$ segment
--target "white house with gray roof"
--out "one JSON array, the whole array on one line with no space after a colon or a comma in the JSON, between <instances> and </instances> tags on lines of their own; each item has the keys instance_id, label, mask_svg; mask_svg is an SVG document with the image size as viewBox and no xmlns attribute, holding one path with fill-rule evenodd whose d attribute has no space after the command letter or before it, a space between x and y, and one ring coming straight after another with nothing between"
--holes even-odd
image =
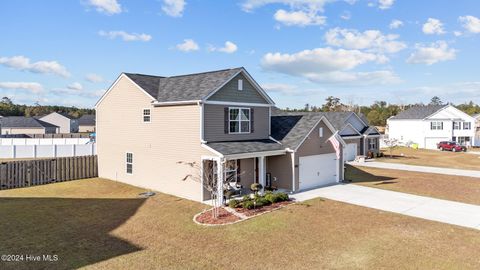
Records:
<instances>
[{"instance_id":1,"label":"white house with gray roof","mask_svg":"<svg viewBox=\"0 0 480 270\"><path fill-rule=\"evenodd\" d=\"M417 143L420 148L433 149L437 149L437 143L443 141L454 141L463 145L472 146L477 144L475 134L475 119L471 116L463 112L451 105L429 105L427 106L415 106L403 111L387 120L387 133L389 138L396 139L404 143Z\"/></svg>"},{"instance_id":2,"label":"white house with gray roof","mask_svg":"<svg viewBox=\"0 0 480 270\"><path fill-rule=\"evenodd\" d=\"M60 127L43 121L32 117L14 116L0 118L0 133L3 135L10 135L33 134L47 134L58 133Z\"/></svg>"},{"instance_id":3,"label":"white house with gray roof","mask_svg":"<svg viewBox=\"0 0 480 270\"><path fill-rule=\"evenodd\" d=\"M75 119L71 116L65 113L59 112L53 112L49 114L39 118L40 120L51 124L59 127L59 133L74 133L78 132L79 128L77 119Z\"/></svg>"},{"instance_id":4,"label":"white house with gray roof","mask_svg":"<svg viewBox=\"0 0 480 270\"><path fill-rule=\"evenodd\" d=\"M343 149L345 143L325 114L304 114L283 116L271 113L275 103L243 67L209 72L169 77L127 73L122 73L96 104L96 127L99 176L155 190L198 201L209 200L209 193L202 184L206 181L203 174L184 163L193 163L213 173L221 186L218 198L223 199L223 195L245 194L252 183L260 183L267 189L276 189L292 192L335 183L343 180ZM338 155L328 138L336 138L340 144Z\"/></svg>"}]
</instances>

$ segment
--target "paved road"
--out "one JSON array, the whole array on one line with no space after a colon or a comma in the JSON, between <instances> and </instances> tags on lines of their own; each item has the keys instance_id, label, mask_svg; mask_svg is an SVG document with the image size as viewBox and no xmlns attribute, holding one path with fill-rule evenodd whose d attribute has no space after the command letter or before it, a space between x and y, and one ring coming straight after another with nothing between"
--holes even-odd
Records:
<instances>
[{"instance_id":1,"label":"paved road","mask_svg":"<svg viewBox=\"0 0 480 270\"><path fill-rule=\"evenodd\" d=\"M303 201L315 198L320 197L342 202L381 210L434 221L466 227L480 230L480 206L422 196L415 195L361 186L353 184L341 184L332 186L319 188L290 195L298 201Z\"/></svg>"},{"instance_id":2,"label":"paved road","mask_svg":"<svg viewBox=\"0 0 480 270\"><path fill-rule=\"evenodd\" d=\"M470 170L456 169L435 167L423 166L410 165L394 163L379 162L373 161L369 161L365 162L348 162L348 164L355 166L359 166L379 168L387 169L400 170L422 172L427 173L431 173L451 175L460 176L475 177L480 178L480 170Z\"/></svg>"}]
</instances>

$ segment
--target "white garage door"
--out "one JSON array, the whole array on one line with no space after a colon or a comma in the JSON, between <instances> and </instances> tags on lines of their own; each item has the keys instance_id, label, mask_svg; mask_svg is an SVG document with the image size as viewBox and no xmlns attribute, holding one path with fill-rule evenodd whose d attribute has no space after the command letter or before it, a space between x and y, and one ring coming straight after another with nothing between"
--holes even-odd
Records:
<instances>
[{"instance_id":1,"label":"white garage door","mask_svg":"<svg viewBox=\"0 0 480 270\"><path fill-rule=\"evenodd\" d=\"M441 142L442 141L448 141L451 139L443 137L441 138L425 138L425 148L428 149L437 149L437 143Z\"/></svg>"},{"instance_id":2,"label":"white garage door","mask_svg":"<svg viewBox=\"0 0 480 270\"><path fill-rule=\"evenodd\" d=\"M310 156L300 157L299 160L299 186L300 190L302 190L324 185L336 183L337 165L336 154L335 153L331 154L327 154Z\"/></svg>"},{"instance_id":3,"label":"white garage door","mask_svg":"<svg viewBox=\"0 0 480 270\"><path fill-rule=\"evenodd\" d=\"M349 143L351 144L347 144L344 151L344 161L353 161L357 155L357 144L355 143Z\"/></svg>"}]
</instances>

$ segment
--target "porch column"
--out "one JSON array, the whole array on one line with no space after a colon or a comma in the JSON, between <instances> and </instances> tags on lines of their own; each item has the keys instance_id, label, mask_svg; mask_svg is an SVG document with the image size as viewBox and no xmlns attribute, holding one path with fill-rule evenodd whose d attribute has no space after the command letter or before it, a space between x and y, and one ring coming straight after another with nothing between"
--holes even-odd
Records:
<instances>
[{"instance_id":1,"label":"porch column","mask_svg":"<svg viewBox=\"0 0 480 270\"><path fill-rule=\"evenodd\" d=\"M217 160L216 158L217 168L217 203L218 205L222 205L223 203L223 198L224 192L223 188L224 178L225 177L224 172L224 163L222 159L218 158Z\"/></svg>"},{"instance_id":2,"label":"porch column","mask_svg":"<svg viewBox=\"0 0 480 270\"><path fill-rule=\"evenodd\" d=\"M259 168L258 167L259 173L259 183L262 185L263 189L261 192L262 194L266 184L265 173L265 158L266 157L262 156L258 158L260 159L259 160L258 164Z\"/></svg>"}]
</instances>

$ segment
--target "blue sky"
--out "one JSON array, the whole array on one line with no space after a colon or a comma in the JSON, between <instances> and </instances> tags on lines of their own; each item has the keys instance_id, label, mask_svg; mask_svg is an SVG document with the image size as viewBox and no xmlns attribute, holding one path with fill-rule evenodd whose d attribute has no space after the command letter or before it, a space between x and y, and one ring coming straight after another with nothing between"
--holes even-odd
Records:
<instances>
[{"instance_id":1,"label":"blue sky","mask_svg":"<svg viewBox=\"0 0 480 270\"><path fill-rule=\"evenodd\" d=\"M281 107L301 107L306 103L320 106L328 95L339 96L344 103L369 104L376 100L383 100L392 103L428 102L432 96L437 95L447 102L461 103L471 101L480 103L479 53L480 43L480 6L475 0L427 0L417 1L395 0L249 0L232 1L206 0L58 0L42 1L2 0L0 6L0 96L9 96L16 102L91 107L122 71L167 76L244 66Z\"/></svg>"}]
</instances>

